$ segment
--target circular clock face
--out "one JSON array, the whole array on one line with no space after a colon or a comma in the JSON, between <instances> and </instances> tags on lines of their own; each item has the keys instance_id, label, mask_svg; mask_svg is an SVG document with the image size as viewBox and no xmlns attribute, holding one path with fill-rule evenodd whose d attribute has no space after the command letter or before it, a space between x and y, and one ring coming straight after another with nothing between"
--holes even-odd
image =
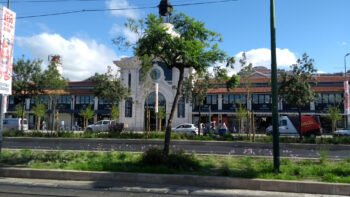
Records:
<instances>
[{"instance_id":1,"label":"circular clock face","mask_svg":"<svg viewBox=\"0 0 350 197\"><path fill-rule=\"evenodd\" d=\"M150 74L150 75L152 79L152 80L157 81L160 79L161 73L159 69L153 69Z\"/></svg>"}]
</instances>

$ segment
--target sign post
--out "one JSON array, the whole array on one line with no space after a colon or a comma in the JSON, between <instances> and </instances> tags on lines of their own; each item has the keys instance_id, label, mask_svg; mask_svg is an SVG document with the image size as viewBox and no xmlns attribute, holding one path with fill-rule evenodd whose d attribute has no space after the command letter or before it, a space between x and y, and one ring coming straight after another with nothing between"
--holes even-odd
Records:
<instances>
[{"instance_id":1,"label":"sign post","mask_svg":"<svg viewBox=\"0 0 350 197\"><path fill-rule=\"evenodd\" d=\"M2 143L3 121L4 110L6 101L4 99L7 97L4 95L12 95L12 80L13 62L14 40L15 25L16 13L5 7L0 8L0 15L1 19L0 24L0 96L1 94L0 101L0 150L1 152Z\"/></svg>"}]
</instances>

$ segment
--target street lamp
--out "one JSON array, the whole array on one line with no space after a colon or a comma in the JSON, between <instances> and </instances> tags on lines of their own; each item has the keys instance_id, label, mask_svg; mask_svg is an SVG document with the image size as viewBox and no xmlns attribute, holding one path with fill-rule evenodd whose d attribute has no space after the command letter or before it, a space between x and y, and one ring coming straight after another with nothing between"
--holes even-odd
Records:
<instances>
[{"instance_id":1,"label":"street lamp","mask_svg":"<svg viewBox=\"0 0 350 197\"><path fill-rule=\"evenodd\" d=\"M344 59L344 63L345 71L344 76L345 74L345 81L347 81L347 70L346 61L346 57L350 55L350 53L346 53L348 54L345 54Z\"/></svg>"},{"instance_id":2,"label":"street lamp","mask_svg":"<svg viewBox=\"0 0 350 197\"><path fill-rule=\"evenodd\" d=\"M344 105L345 121L345 126L346 128L349 124L349 118L348 116L350 111L349 110L349 86L347 76L347 70L346 61L346 57L350 55L350 53L346 53L348 54L345 54L344 59L344 65L345 69L344 76L345 79L344 84Z\"/></svg>"},{"instance_id":3,"label":"street lamp","mask_svg":"<svg viewBox=\"0 0 350 197\"><path fill-rule=\"evenodd\" d=\"M273 164L274 172L277 173L280 171L280 162L279 141L279 132L278 111L278 99L277 74L276 41L276 37L275 16L275 2L274 0L270 0L270 22L271 44L271 78L272 100L272 115L273 137Z\"/></svg>"}]
</instances>

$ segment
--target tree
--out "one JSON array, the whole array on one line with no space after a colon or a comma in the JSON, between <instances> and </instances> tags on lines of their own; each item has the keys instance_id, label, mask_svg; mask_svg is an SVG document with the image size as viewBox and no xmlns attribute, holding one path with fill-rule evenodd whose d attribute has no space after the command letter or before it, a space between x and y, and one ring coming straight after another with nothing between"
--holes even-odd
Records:
<instances>
[{"instance_id":1,"label":"tree","mask_svg":"<svg viewBox=\"0 0 350 197\"><path fill-rule=\"evenodd\" d=\"M119 114L120 116L119 111L119 109L117 105L113 105L111 109L111 118L112 120L116 120L119 119Z\"/></svg>"},{"instance_id":2,"label":"tree","mask_svg":"<svg viewBox=\"0 0 350 197\"><path fill-rule=\"evenodd\" d=\"M302 139L301 126L301 108L315 99L315 94L311 87L311 83L315 81L314 77L313 77L317 70L314 68L313 64L314 60L309 58L309 57L305 52L301 59L297 59L297 64L291 66L291 72L281 72L281 80L279 89L279 93L282 98L286 102L291 105L297 107L298 111L300 125L299 128L299 133L300 139Z\"/></svg>"},{"instance_id":3,"label":"tree","mask_svg":"<svg viewBox=\"0 0 350 197\"><path fill-rule=\"evenodd\" d=\"M61 64L59 55L54 55L56 56L52 56L52 58L48 67L43 73L42 86L49 98L51 103L52 108L51 119L51 130L55 130L56 120L55 120L57 100L59 96L64 90L68 83L67 79L63 78L60 73L58 69L58 65Z\"/></svg>"},{"instance_id":4,"label":"tree","mask_svg":"<svg viewBox=\"0 0 350 197\"><path fill-rule=\"evenodd\" d=\"M93 118L94 114L94 111L91 106L88 106L88 107L81 111L79 115L83 117L84 121L84 128L86 128L88 124L88 121Z\"/></svg>"},{"instance_id":5,"label":"tree","mask_svg":"<svg viewBox=\"0 0 350 197\"><path fill-rule=\"evenodd\" d=\"M24 108L21 104L17 104L15 107L15 113L17 117L23 117L25 113L25 109ZM23 128L21 128L21 131L23 131Z\"/></svg>"},{"instance_id":6,"label":"tree","mask_svg":"<svg viewBox=\"0 0 350 197\"><path fill-rule=\"evenodd\" d=\"M244 53L243 52L242 57L239 61L241 67L241 71L239 73L243 87L245 88L247 97L247 104L248 102L251 106L252 99L251 98L251 88L252 84L251 77L254 72L253 66L252 64L247 62L246 54ZM251 107L248 107L247 105L247 119L248 125L247 123L248 129L248 134L251 139L251 132L253 132L253 140L255 140L255 135L254 120L254 116L252 110L251 112Z\"/></svg>"},{"instance_id":7,"label":"tree","mask_svg":"<svg viewBox=\"0 0 350 197\"><path fill-rule=\"evenodd\" d=\"M92 79L93 82L95 82L94 92L96 96L97 96L112 104L111 117L113 119L115 115L115 110L113 113L113 107L115 107L120 101L124 99L129 95L129 91L128 88L124 87L122 83L115 73L114 75L112 68L109 65L106 73L102 74L95 73L94 77ZM118 119L119 117L119 110L118 112Z\"/></svg>"},{"instance_id":8,"label":"tree","mask_svg":"<svg viewBox=\"0 0 350 197\"><path fill-rule=\"evenodd\" d=\"M39 130L40 130L40 126L41 118L43 118L46 112L46 106L44 104L40 103L38 104L35 105L37 106L34 106L32 110L35 116L37 117L36 122L36 129Z\"/></svg>"},{"instance_id":9,"label":"tree","mask_svg":"<svg viewBox=\"0 0 350 197\"><path fill-rule=\"evenodd\" d=\"M218 48L218 43L221 39L220 35L205 28L204 23L198 21L183 14L176 14L172 19L173 26L163 23L163 19L151 14L147 18L142 24L146 27L143 34L139 39L134 47L135 55L139 57L143 66L149 67L152 63L153 60L160 60L169 68L176 68L179 72L179 78L177 83L175 96L167 122L167 124L164 141L163 156L167 157L169 153L170 140L173 117L179 100L182 93L182 87L184 79L185 68L192 68L197 71L203 71L216 62L225 60L226 54Z\"/></svg>"},{"instance_id":10,"label":"tree","mask_svg":"<svg viewBox=\"0 0 350 197\"><path fill-rule=\"evenodd\" d=\"M158 114L157 114L159 125L159 129L157 130L161 131L162 129L162 121L165 117L166 119L166 112L165 107L161 106L160 108L159 106Z\"/></svg>"},{"instance_id":11,"label":"tree","mask_svg":"<svg viewBox=\"0 0 350 197\"><path fill-rule=\"evenodd\" d=\"M240 103L239 106L237 113L237 117L239 122L239 131L237 132L241 133L243 129L244 121L248 116L247 117L248 113L248 112Z\"/></svg>"},{"instance_id":12,"label":"tree","mask_svg":"<svg viewBox=\"0 0 350 197\"><path fill-rule=\"evenodd\" d=\"M337 121L338 121L342 119L342 117L339 107L335 106L330 106L328 110L329 118L331 120L332 124L332 133L334 133L336 129L336 125Z\"/></svg>"},{"instance_id":13,"label":"tree","mask_svg":"<svg viewBox=\"0 0 350 197\"><path fill-rule=\"evenodd\" d=\"M207 95L207 92L210 87L210 74L207 72L197 72L196 74L190 75L190 77L189 78L184 80L184 86L183 84L184 89L183 92L186 98L186 100L191 100L194 105L198 107L198 113L199 117L197 125L198 129L198 134L199 136L202 131L201 130L202 127L200 126L201 122L201 109L204 104L205 99Z\"/></svg>"},{"instance_id":14,"label":"tree","mask_svg":"<svg viewBox=\"0 0 350 197\"><path fill-rule=\"evenodd\" d=\"M25 100L41 93L42 91L41 83L41 79L42 73L41 68L42 60L25 60L23 56L22 58L16 61L13 66L12 91L14 97L18 99L21 104L17 105L23 109L19 110L23 113L17 116L24 119L25 107ZM23 131L23 124L21 124L21 131Z\"/></svg>"}]
</instances>

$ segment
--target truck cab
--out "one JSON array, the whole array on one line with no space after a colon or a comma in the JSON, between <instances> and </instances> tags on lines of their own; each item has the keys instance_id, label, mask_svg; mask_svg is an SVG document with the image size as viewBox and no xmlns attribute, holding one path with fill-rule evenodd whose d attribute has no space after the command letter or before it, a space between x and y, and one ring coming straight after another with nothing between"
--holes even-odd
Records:
<instances>
[{"instance_id":1,"label":"truck cab","mask_svg":"<svg viewBox=\"0 0 350 197\"><path fill-rule=\"evenodd\" d=\"M279 131L280 135L299 135L298 129L300 126L300 122L298 116L281 116L279 120ZM318 119L314 116L310 116L304 115L305 116L301 116L301 131L303 136L320 135L321 135L322 131L320 123ZM267 127L266 132L267 135L271 135L273 130L271 125Z\"/></svg>"}]
</instances>

